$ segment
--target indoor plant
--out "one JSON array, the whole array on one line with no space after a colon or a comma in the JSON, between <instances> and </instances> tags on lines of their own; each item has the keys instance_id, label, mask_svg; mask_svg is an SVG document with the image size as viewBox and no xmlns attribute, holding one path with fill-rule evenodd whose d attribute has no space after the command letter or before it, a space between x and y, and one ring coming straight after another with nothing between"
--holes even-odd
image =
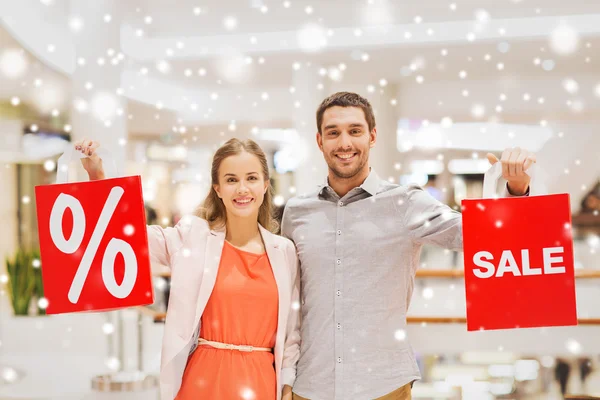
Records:
<instances>
[{"instance_id":1,"label":"indoor plant","mask_svg":"<svg viewBox=\"0 0 600 400\"><path fill-rule=\"evenodd\" d=\"M29 311L32 299L38 299L43 297L43 288L40 265L40 255L38 250L27 250L19 249L12 259L6 258L7 271L9 279L8 284L8 289L13 310L15 315L29 315ZM45 311L38 308L38 313L45 314Z\"/></svg>"}]
</instances>

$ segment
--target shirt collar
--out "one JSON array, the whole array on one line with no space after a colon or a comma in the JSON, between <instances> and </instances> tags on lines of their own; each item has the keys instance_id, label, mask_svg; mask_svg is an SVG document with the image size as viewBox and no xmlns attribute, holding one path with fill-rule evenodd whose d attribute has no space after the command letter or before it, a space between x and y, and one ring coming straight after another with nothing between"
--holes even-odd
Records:
<instances>
[{"instance_id":1,"label":"shirt collar","mask_svg":"<svg viewBox=\"0 0 600 400\"><path fill-rule=\"evenodd\" d=\"M373 196L377 194L377 191L379 187L379 178L377 174L373 168L370 168L369 174L363 183L359 187L364 190L368 193ZM330 188L327 176L318 194L322 195L327 188Z\"/></svg>"},{"instance_id":2,"label":"shirt collar","mask_svg":"<svg viewBox=\"0 0 600 400\"><path fill-rule=\"evenodd\" d=\"M373 196L377 194L377 191L379 187L379 178L377 174L373 168L371 168L368 176L360 187L371 195Z\"/></svg>"}]
</instances>

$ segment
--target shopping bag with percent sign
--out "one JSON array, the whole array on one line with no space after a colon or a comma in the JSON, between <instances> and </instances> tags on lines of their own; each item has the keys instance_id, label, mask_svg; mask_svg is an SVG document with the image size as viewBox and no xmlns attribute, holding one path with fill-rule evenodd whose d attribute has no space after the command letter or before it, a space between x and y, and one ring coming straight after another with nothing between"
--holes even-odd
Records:
<instances>
[{"instance_id":1,"label":"shopping bag with percent sign","mask_svg":"<svg viewBox=\"0 0 600 400\"><path fill-rule=\"evenodd\" d=\"M145 215L140 176L133 176L92 181L67 183L68 166L72 159L85 157L71 147L58 159L57 184L42 185L35 188L44 293L48 302L46 314L55 314L88 311L103 311L152 304L153 296ZM102 160L108 176L116 176L116 167L108 151L99 148L98 153Z\"/></svg>"},{"instance_id":2,"label":"shopping bag with percent sign","mask_svg":"<svg viewBox=\"0 0 600 400\"><path fill-rule=\"evenodd\" d=\"M531 176L530 197L497 198L496 193L498 180L502 174L501 163L496 163L484 176L483 199L462 200L465 281L468 331L577 325L576 297L569 194L547 194L540 172L534 165L528 172Z\"/></svg>"}]
</instances>

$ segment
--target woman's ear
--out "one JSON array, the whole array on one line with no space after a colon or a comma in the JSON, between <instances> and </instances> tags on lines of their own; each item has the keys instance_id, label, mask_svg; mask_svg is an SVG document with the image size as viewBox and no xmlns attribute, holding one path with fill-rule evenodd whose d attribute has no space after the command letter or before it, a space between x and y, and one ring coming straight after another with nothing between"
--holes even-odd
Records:
<instances>
[{"instance_id":1,"label":"woman's ear","mask_svg":"<svg viewBox=\"0 0 600 400\"><path fill-rule=\"evenodd\" d=\"M213 185L213 189L216 193L218 197L222 199L220 192L220 189L218 184L214 184L216 185Z\"/></svg>"}]
</instances>

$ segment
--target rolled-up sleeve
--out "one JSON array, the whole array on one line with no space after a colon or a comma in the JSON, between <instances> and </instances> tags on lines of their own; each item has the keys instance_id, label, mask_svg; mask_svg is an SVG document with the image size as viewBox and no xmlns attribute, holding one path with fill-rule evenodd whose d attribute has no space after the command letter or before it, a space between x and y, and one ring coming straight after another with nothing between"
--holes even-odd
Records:
<instances>
[{"instance_id":1,"label":"rolled-up sleeve","mask_svg":"<svg viewBox=\"0 0 600 400\"><path fill-rule=\"evenodd\" d=\"M448 206L442 203L433 197L419 186L409 186L407 190L407 195L408 203L404 211L403 219L410 236L417 242L424 244L431 244L452 250L463 251L462 219L462 215ZM525 195L521 196L512 195L508 190L507 184L502 191L502 197L523 197L529 195L529 190Z\"/></svg>"},{"instance_id":2,"label":"rolled-up sleeve","mask_svg":"<svg viewBox=\"0 0 600 400\"><path fill-rule=\"evenodd\" d=\"M434 198L428 193L418 186L410 186L407 190L407 205L404 209L403 222L411 238L417 242L423 244L432 244L453 250L462 251L463 244L462 237L462 218L461 214Z\"/></svg>"}]
</instances>

